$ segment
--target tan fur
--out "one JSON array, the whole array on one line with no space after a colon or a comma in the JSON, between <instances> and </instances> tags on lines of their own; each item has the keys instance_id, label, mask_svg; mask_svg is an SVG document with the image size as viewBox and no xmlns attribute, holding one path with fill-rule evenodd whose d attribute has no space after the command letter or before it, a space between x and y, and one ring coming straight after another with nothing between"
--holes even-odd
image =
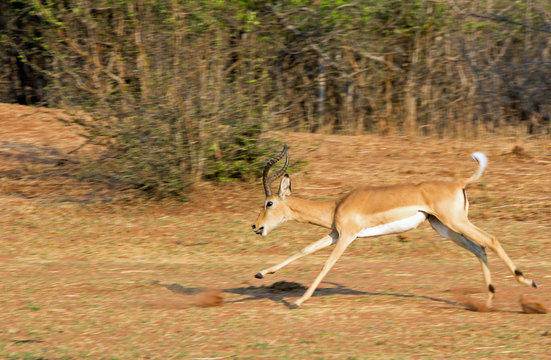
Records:
<instances>
[{"instance_id":1,"label":"tan fur","mask_svg":"<svg viewBox=\"0 0 551 360\"><path fill-rule=\"evenodd\" d=\"M266 274L273 273L294 260L335 243L336 246L319 275L303 296L294 303L298 307L311 296L323 278L361 230L402 220L414 216L419 212L436 217L442 225L448 228L451 237L457 239L458 235L462 236L484 248L488 247L501 258L520 283L535 286L534 282L516 273L516 268L495 237L487 234L469 222L467 211L468 207L463 187L479 178L487 162L484 155L480 154L485 160L481 163L477 157L473 156L480 164L476 173L467 180L450 182L438 181L380 187L363 187L356 189L337 201L312 201L291 197L291 181L286 175L282 180L278 195L271 195L266 198L265 204L253 226L254 231L265 236L282 222L290 220L314 224L331 229L331 233L280 264L262 271L256 275L261 278ZM488 294L487 304L490 308L494 296L490 273L484 258L481 263Z\"/></svg>"},{"instance_id":2,"label":"tan fur","mask_svg":"<svg viewBox=\"0 0 551 360\"><path fill-rule=\"evenodd\" d=\"M327 228L332 228L334 211L336 205L336 201L314 201L302 199L294 197L289 197L284 200L280 199L275 195L268 197L265 203L271 200L274 204L271 209L264 206L259 215L255 223L258 229L262 226L268 229L268 233L278 225L284 221L290 220L294 220L305 223L309 223Z\"/></svg>"}]
</instances>

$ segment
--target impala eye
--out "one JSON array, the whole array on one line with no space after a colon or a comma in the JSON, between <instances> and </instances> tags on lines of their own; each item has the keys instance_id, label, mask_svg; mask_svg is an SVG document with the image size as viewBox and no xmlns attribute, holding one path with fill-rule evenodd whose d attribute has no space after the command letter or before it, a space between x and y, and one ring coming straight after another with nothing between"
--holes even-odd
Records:
<instances>
[{"instance_id":1,"label":"impala eye","mask_svg":"<svg viewBox=\"0 0 551 360\"><path fill-rule=\"evenodd\" d=\"M270 207L274 204L273 203L272 201L268 201L266 204L266 207Z\"/></svg>"}]
</instances>

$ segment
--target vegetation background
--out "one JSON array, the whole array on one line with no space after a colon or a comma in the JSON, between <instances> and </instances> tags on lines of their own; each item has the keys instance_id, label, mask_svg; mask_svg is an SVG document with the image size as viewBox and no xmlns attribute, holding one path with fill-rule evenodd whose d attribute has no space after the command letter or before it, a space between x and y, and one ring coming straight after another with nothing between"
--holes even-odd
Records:
<instances>
[{"instance_id":1,"label":"vegetation background","mask_svg":"<svg viewBox=\"0 0 551 360\"><path fill-rule=\"evenodd\" d=\"M482 0L397 1L391 0L304 0L282 1L250 0L231 1L193 0L6 0L0 1L0 78L0 101L60 107L92 115L78 120L90 130L89 141L106 147L103 156L83 162L82 174L89 178L141 189L153 197L180 196L193 181L206 178L222 180L259 176L266 153L274 151L274 143L266 140L265 131L278 130L347 134L378 133L472 138L488 133L525 133L535 135L548 134L551 115L551 3L546 0Z\"/></svg>"},{"instance_id":2,"label":"vegetation background","mask_svg":"<svg viewBox=\"0 0 551 360\"><path fill-rule=\"evenodd\" d=\"M334 1L108 0L0 0L0 103L0 125L0 359L462 359L548 359L551 342L550 315L526 314L525 304L551 305L551 140L551 2L547 0ZM325 235L327 230L290 221L266 238L255 235L250 226L265 198L258 178L266 159L279 151L282 139L291 147L291 172L298 160L308 163L292 176L294 193L311 200L344 196L353 186L466 178L476 167L467 154L484 150L491 162L481 182L468 187L471 221L497 237L522 271L537 282L538 289L519 286L496 255L488 253L496 291L495 309L481 313L486 294L476 258L424 225L407 233L354 242L312 298L297 312L284 306L299 297L319 272L331 249L322 250L260 280L253 277L259 270L278 263ZM136 193L166 200L146 202ZM225 180L257 178L255 183Z\"/></svg>"}]
</instances>

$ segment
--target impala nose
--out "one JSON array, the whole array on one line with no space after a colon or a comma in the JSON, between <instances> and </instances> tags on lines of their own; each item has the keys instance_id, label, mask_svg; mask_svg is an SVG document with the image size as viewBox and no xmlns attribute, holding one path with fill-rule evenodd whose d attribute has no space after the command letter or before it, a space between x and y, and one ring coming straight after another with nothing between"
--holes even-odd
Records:
<instances>
[{"instance_id":1,"label":"impala nose","mask_svg":"<svg viewBox=\"0 0 551 360\"><path fill-rule=\"evenodd\" d=\"M257 234L262 234L264 228L263 226L257 229L256 227L257 226L253 224L252 227L253 231Z\"/></svg>"}]
</instances>

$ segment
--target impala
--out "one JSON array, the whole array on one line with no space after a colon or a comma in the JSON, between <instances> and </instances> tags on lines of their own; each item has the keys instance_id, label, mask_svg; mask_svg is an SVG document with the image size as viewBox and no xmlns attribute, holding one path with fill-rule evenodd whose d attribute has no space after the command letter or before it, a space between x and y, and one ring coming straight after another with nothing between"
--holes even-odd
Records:
<instances>
[{"instance_id":1,"label":"impala","mask_svg":"<svg viewBox=\"0 0 551 360\"><path fill-rule=\"evenodd\" d=\"M524 277L523 273L517 269L496 238L473 225L468 219L468 209L469 205L464 187L479 179L488 163L487 157L481 152L472 153L472 158L478 162L478 170L466 180L454 181L430 181L417 184L407 184L379 187L361 187L337 200L329 201L313 201L291 196L291 180L285 172L289 161L287 146L284 144L283 151L266 163L263 174L263 183L266 197L263 208L252 228L255 233L265 236L283 222L291 220L317 225L330 229L330 233L279 264L261 271L254 276L259 279L280 269L295 260L331 245L337 244L319 274L309 288L293 305L297 307L310 298L320 283L349 245L358 237L370 237L388 234L401 233L415 228L427 220L440 235L451 240L472 253L477 257L481 265L487 291L486 305L491 308L495 290L492 284L485 249L488 248L498 255L518 282L536 288L536 283ZM270 168L285 156L285 162L282 168L268 178ZM271 182L283 175L277 195L271 192Z\"/></svg>"}]
</instances>

